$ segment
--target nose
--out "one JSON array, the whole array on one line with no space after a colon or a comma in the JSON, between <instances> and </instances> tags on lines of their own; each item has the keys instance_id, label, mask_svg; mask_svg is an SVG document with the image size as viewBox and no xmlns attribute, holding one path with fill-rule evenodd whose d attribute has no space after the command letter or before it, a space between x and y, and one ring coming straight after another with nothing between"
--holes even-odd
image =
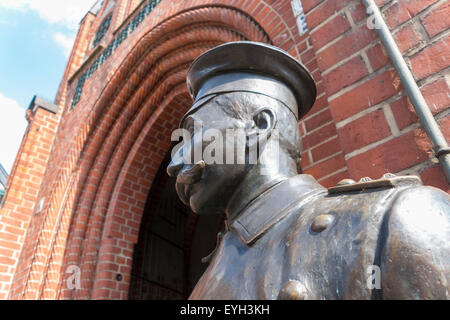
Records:
<instances>
[{"instance_id":1,"label":"nose","mask_svg":"<svg viewBox=\"0 0 450 320\"><path fill-rule=\"evenodd\" d=\"M172 158L172 159L167 168L167 172L170 177L177 177L179 172L183 168L184 164L183 157L182 158L180 151L181 151L181 147L180 150L177 151Z\"/></svg>"}]
</instances>

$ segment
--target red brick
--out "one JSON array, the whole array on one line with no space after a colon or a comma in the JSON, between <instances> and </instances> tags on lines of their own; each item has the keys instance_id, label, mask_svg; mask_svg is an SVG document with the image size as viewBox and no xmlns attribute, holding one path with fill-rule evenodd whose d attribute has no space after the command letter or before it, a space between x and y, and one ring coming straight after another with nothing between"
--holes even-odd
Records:
<instances>
[{"instance_id":1,"label":"red brick","mask_svg":"<svg viewBox=\"0 0 450 320\"><path fill-rule=\"evenodd\" d=\"M357 52L377 38L375 31L368 29L366 25L362 25L357 28L353 30L335 43L321 52L317 54L317 59L319 66L323 72L344 59Z\"/></svg>"},{"instance_id":2,"label":"red brick","mask_svg":"<svg viewBox=\"0 0 450 320\"><path fill-rule=\"evenodd\" d=\"M313 106L313 107L307 115L308 116L318 112L321 110L322 110L328 106L328 100L326 95L319 98L318 98Z\"/></svg>"},{"instance_id":3,"label":"red brick","mask_svg":"<svg viewBox=\"0 0 450 320\"><path fill-rule=\"evenodd\" d=\"M305 121L305 126L308 133L316 128L321 126L333 120L332 119L331 113L329 109L326 110Z\"/></svg>"},{"instance_id":4,"label":"red brick","mask_svg":"<svg viewBox=\"0 0 450 320\"><path fill-rule=\"evenodd\" d=\"M309 29L312 30L318 25L324 21L343 8L348 2L347 0L327 0L322 3L311 13L307 14L306 19Z\"/></svg>"},{"instance_id":5,"label":"red brick","mask_svg":"<svg viewBox=\"0 0 450 320\"><path fill-rule=\"evenodd\" d=\"M443 79L441 79L420 88L420 89L427 103L433 114L439 113L450 106L449 87L448 89L447 82ZM418 118L413 106L407 96L404 96L390 104L398 126L401 130L413 123L418 122Z\"/></svg>"},{"instance_id":6,"label":"red brick","mask_svg":"<svg viewBox=\"0 0 450 320\"><path fill-rule=\"evenodd\" d=\"M318 83L316 83L317 91L317 96L319 96L323 94L326 94L325 85L324 87L324 82L322 81Z\"/></svg>"},{"instance_id":7,"label":"red brick","mask_svg":"<svg viewBox=\"0 0 450 320\"><path fill-rule=\"evenodd\" d=\"M419 13L437 1L438 0L409 0L405 1L395 1L392 6L387 9L384 13L386 22L389 27L392 28L414 17Z\"/></svg>"},{"instance_id":8,"label":"red brick","mask_svg":"<svg viewBox=\"0 0 450 320\"><path fill-rule=\"evenodd\" d=\"M324 76L326 89L329 96L337 92L343 88L354 83L359 80L363 77L368 74L368 71L363 60L361 56L357 56L332 71Z\"/></svg>"},{"instance_id":9,"label":"red brick","mask_svg":"<svg viewBox=\"0 0 450 320\"><path fill-rule=\"evenodd\" d=\"M298 126L300 133L300 135L303 137L305 134L305 132L301 123L300 121Z\"/></svg>"},{"instance_id":10,"label":"red brick","mask_svg":"<svg viewBox=\"0 0 450 320\"><path fill-rule=\"evenodd\" d=\"M13 255L13 250L11 250L5 249L0 247L0 256L7 257L12 257ZM1 283L1 279L0 281Z\"/></svg>"},{"instance_id":11,"label":"red brick","mask_svg":"<svg viewBox=\"0 0 450 320\"><path fill-rule=\"evenodd\" d=\"M380 177L386 173L395 173L403 170L420 163L428 159L431 147L424 134L421 130L417 130L402 135L363 153L353 157L347 160L347 166L350 173L353 178L358 179L367 176L374 178Z\"/></svg>"},{"instance_id":12,"label":"red brick","mask_svg":"<svg viewBox=\"0 0 450 320\"><path fill-rule=\"evenodd\" d=\"M349 11L351 15L354 22L357 23L362 20L367 18L368 16L366 13L366 9L362 2L358 2L349 7Z\"/></svg>"},{"instance_id":13,"label":"red brick","mask_svg":"<svg viewBox=\"0 0 450 320\"><path fill-rule=\"evenodd\" d=\"M9 258L1 256L0 257L0 264L9 265L11 266L14 265L15 261L14 259Z\"/></svg>"},{"instance_id":14,"label":"red brick","mask_svg":"<svg viewBox=\"0 0 450 320\"><path fill-rule=\"evenodd\" d=\"M417 114L415 112L413 107L409 101L409 98L406 96L404 96L391 103L391 108L395 118L397 125L400 130L412 124L417 122L418 120Z\"/></svg>"},{"instance_id":15,"label":"red brick","mask_svg":"<svg viewBox=\"0 0 450 320\"><path fill-rule=\"evenodd\" d=\"M317 61L318 60L314 59L313 60L309 62L309 63L305 65L310 72L317 70L318 70L318 66Z\"/></svg>"},{"instance_id":16,"label":"red brick","mask_svg":"<svg viewBox=\"0 0 450 320\"><path fill-rule=\"evenodd\" d=\"M316 162L320 160L328 157L341 151L341 146L339 142L338 137L327 142L322 145L311 150L313 161Z\"/></svg>"},{"instance_id":17,"label":"red brick","mask_svg":"<svg viewBox=\"0 0 450 320\"><path fill-rule=\"evenodd\" d=\"M301 163L301 168L304 168L308 167L311 163L309 158L308 153L304 153L302 154Z\"/></svg>"},{"instance_id":18,"label":"red brick","mask_svg":"<svg viewBox=\"0 0 450 320\"><path fill-rule=\"evenodd\" d=\"M392 1L393 0L375 0L375 4L376 2L377 6L382 7L388 3Z\"/></svg>"},{"instance_id":19,"label":"red brick","mask_svg":"<svg viewBox=\"0 0 450 320\"><path fill-rule=\"evenodd\" d=\"M297 49L300 54L301 54L306 51L308 47L307 46L307 41L304 41L302 42L297 45Z\"/></svg>"},{"instance_id":20,"label":"red brick","mask_svg":"<svg viewBox=\"0 0 450 320\"><path fill-rule=\"evenodd\" d=\"M436 35L449 28L450 6L450 2L446 1L439 6L433 9L433 11L428 14L424 17L422 17L421 21L427 32L430 37L434 37Z\"/></svg>"},{"instance_id":21,"label":"red brick","mask_svg":"<svg viewBox=\"0 0 450 320\"><path fill-rule=\"evenodd\" d=\"M436 187L441 189L449 193L450 193L450 186L447 182L445 175L440 166L441 165L436 165L434 166L426 169L422 172L421 173L421 178L424 184L427 185Z\"/></svg>"},{"instance_id":22,"label":"red brick","mask_svg":"<svg viewBox=\"0 0 450 320\"><path fill-rule=\"evenodd\" d=\"M450 65L450 45L449 41L450 37L447 36L413 56L411 59L411 64L412 70L414 74L418 79L422 79L443 69Z\"/></svg>"},{"instance_id":23,"label":"red brick","mask_svg":"<svg viewBox=\"0 0 450 320\"><path fill-rule=\"evenodd\" d=\"M306 150L328 139L337 134L335 125L336 124L332 123L331 124L324 126L324 127L317 130L312 133L305 136L303 140L303 145L305 149Z\"/></svg>"},{"instance_id":24,"label":"red brick","mask_svg":"<svg viewBox=\"0 0 450 320\"><path fill-rule=\"evenodd\" d=\"M316 70L316 71L312 73L313 80L317 83L322 80L322 76L320 71L318 70Z\"/></svg>"},{"instance_id":25,"label":"red brick","mask_svg":"<svg viewBox=\"0 0 450 320\"><path fill-rule=\"evenodd\" d=\"M19 244L14 242L5 241L1 240L3 241L0 241L0 248L4 248L17 250L20 249L20 245Z\"/></svg>"},{"instance_id":26,"label":"red brick","mask_svg":"<svg viewBox=\"0 0 450 320\"><path fill-rule=\"evenodd\" d=\"M391 134L389 127L382 110L377 110L366 115L351 122L338 130L338 134L340 139L342 148L345 153L349 153L353 151L390 136Z\"/></svg>"},{"instance_id":27,"label":"red brick","mask_svg":"<svg viewBox=\"0 0 450 320\"><path fill-rule=\"evenodd\" d=\"M313 58L314 60L315 50L312 48L304 52L300 55L301 57L301 61L305 64L309 63Z\"/></svg>"},{"instance_id":28,"label":"red brick","mask_svg":"<svg viewBox=\"0 0 450 320\"><path fill-rule=\"evenodd\" d=\"M4 240L13 242L17 242L18 240L18 236L16 235L4 232L1 232L0 235L0 240Z\"/></svg>"},{"instance_id":29,"label":"red brick","mask_svg":"<svg viewBox=\"0 0 450 320\"><path fill-rule=\"evenodd\" d=\"M416 31L413 25L409 24L402 27L399 31L394 34L394 39L401 52L403 53L417 46L421 43L422 39L420 33Z\"/></svg>"},{"instance_id":30,"label":"red brick","mask_svg":"<svg viewBox=\"0 0 450 320\"><path fill-rule=\"evenodd\" d=\"M384 46L381 44L377 44L367 50L367 54L368 58L373 70L375 71L386 65L390 62L390 59L385 50Z\"/></svg>"},{"instance_id":31,"label":"red brick","mask_svg":"<svg viewBox=\"0 0 450 320\"><path fill-rule=\"evenodd\" d=\"M309 174L316 178L316 179L320 179L320 178L328 175L345 167L345 160L343 155L341 154L342 155L337 155L337 156L325 161L318 164L314 165L306 170L305 169L305 174Z\"/></svg>"},{"instance_id":32,"label":"red brick","mask_svg":"<svg viewBox=\"0 0 450 320\"><path fill-rule=\"evenodd\" d=\"M9 225L21 228L22 226L23 228L23 221L16 219L12 219L6 216L2 216L0 221L1 221L2 224Z\"/></svg>"},{"instance_id":33,"label":"red brick","mask_svg":"<svg viewBox=\"0 0 450 320\"><path fill-rule=\"evenodd\" d=\"M447 141L447 142L450 141L450 116L446 116L438 121L438 123L440 126L443 134Z\"/></svg>"},{"instance_id":34,"label":"red brick","mask_svg":"<svg viewBox=\"0 0 450 320\"><path fill-rule=\"evenodd\" d=\"M11 280L11 276L7 276L7 275L0 274L0 282L10 282Z\"/></svg>"},{"instance_id":35,"label":"red brick","mask_svg":"<svg viewBox=\"0 0 450 320\"><path fill-rule=\"evenodd\" d=\"M401 90L400 81L395 71L391 69L386 71L377 77L366 82L336 98L329 103L332 114L335 121L341 121L367 108L367 107L375 105L392 96Z\"/></svg>"},{"instance_id":36,"label":"red brick","mask_svg":"<svg viewBox=\"0 0 450 320\"><path fill-rule=\"evenodd\" d=\"M301 1L303 8L304 12L306 13L310 11L315 7L320 4L323 0L303 0Z\"/></svg>"}]
</instances>

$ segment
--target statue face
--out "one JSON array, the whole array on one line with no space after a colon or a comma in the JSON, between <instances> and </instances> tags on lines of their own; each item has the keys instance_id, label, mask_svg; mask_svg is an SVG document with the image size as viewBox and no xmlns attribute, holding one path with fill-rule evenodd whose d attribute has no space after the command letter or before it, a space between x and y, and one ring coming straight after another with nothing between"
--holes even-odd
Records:
<instances>
[{"instance_id":1,"label":"statue face","mask_svg":"<svg viewBox=\"0 0 450 320\"><path fill-rule=\"evenodd\" d=\"M179 197L185 204L190 206L193 211L199 214L210 214L223 213L233 193L245 174L247 168L246 164L226 164L225 157L228 151L226 141L227 129L245 129L249 121L239 119L224 111L224 96L218 96L185 119L182 128L190 132L190 139L183 138L183 142L172 155L172 160L167 169L168 174L173 177L177 177L176 188ZM205 159L209 153L216 157L219 161L215 162ZM213 138L207 133L219 133ZM216 148L210 148L214 142ZM215 149L212 153L207 150Z\"/></svg>"}]
</instances>

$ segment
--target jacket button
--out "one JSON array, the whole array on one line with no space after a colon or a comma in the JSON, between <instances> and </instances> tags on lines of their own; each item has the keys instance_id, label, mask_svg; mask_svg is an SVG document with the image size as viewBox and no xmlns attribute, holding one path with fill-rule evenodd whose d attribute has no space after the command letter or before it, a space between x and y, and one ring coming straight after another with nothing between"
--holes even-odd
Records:
<instances>
[{"instance_id":1,"label":"jacket button","mask_svg":"<svg viewBox=\"0 0 450 320\"><path fill-rule=\"evenodd\" d=\"M334 220L334 216L330 215L321 215L317 217L316 217L313 222L311 226L311 230L316 233L318 233L322 232L328 228L333 222Z\"/></svg>"},{"instance_id":2,"label":"jacket button","mask_svg":"<svg viewBox=\"0 0 450 320\"><path fill-rule=\"evenodd\" d=\"M307 296L306 288L300 282L295 280L291 280L284 285L280 292L280 299L283 300L305 300Z\"/></svg>"}]
</instances>

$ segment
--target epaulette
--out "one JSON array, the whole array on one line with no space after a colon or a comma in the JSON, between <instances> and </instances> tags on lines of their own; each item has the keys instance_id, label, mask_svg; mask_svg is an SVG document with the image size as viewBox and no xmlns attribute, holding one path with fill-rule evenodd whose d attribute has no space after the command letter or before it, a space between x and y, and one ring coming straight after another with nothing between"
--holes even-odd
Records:
<instances>
[{"instance_id":1,"label":"epaulette","mask_svg":"<svg viewBox=\"0 0 450 320\"><path fill-rule=\"evenodd\" d=\"M369 190L374 189L391 188L405 186L423 185L421 179L417 176L397 176L393 174L387 173L381 178L376 180L366 177L357 182L351 179L345 179L340 182L334 187L328 189L329 194L335 194L351 192L357 192Z\"/></svg>"}]
</instances>

